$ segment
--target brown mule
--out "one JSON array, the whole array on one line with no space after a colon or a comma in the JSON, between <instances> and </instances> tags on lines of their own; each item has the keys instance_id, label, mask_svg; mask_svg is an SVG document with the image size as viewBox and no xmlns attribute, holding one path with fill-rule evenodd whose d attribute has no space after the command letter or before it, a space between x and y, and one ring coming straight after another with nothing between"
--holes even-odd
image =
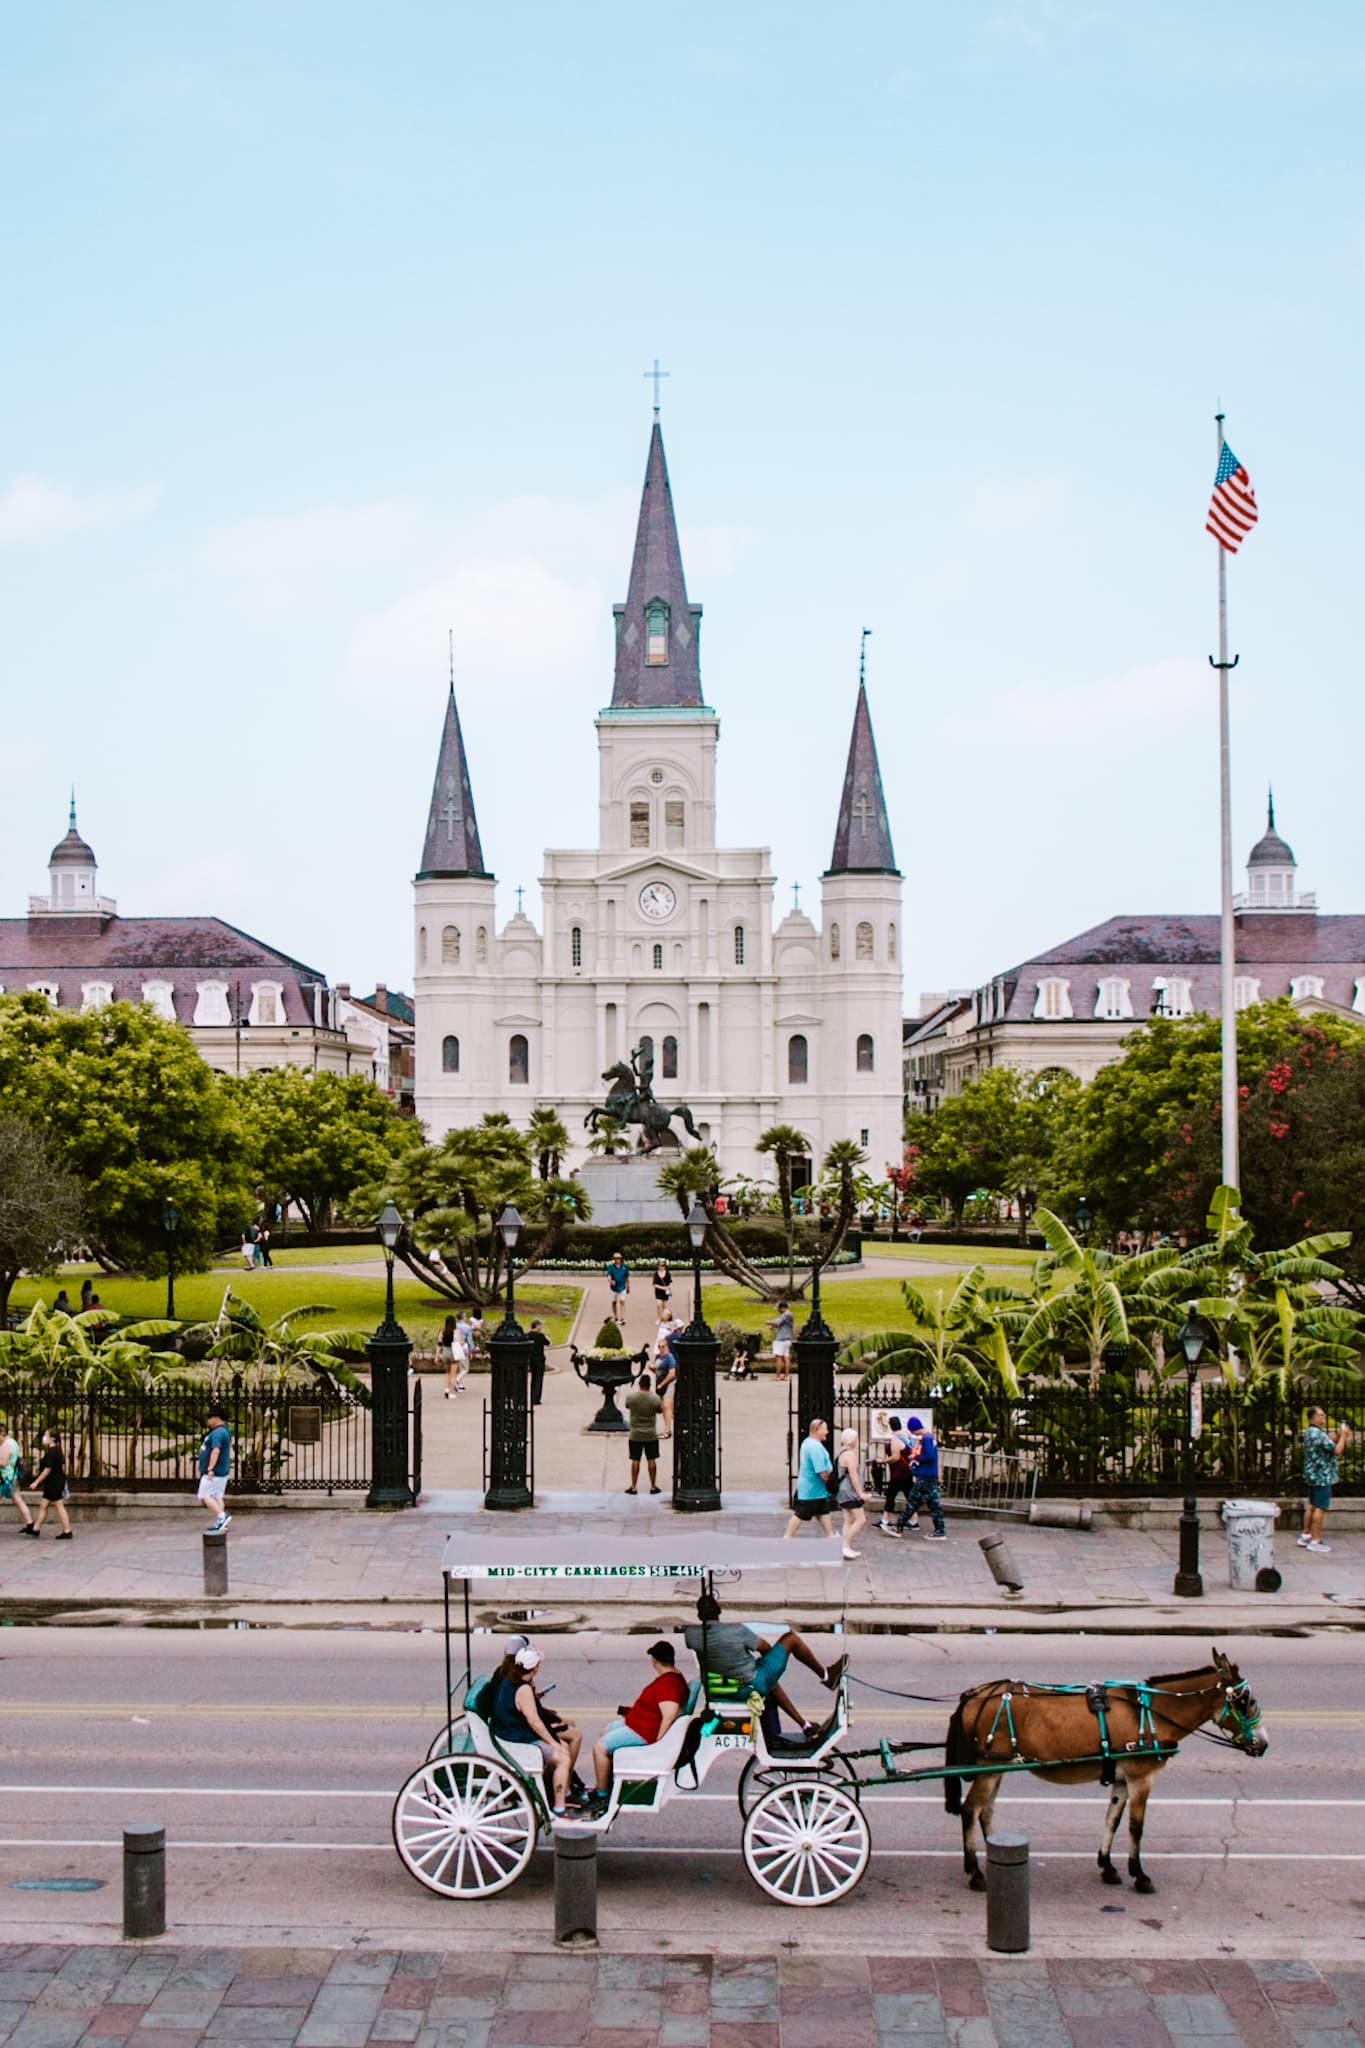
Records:
<instances>
[{"instance_id":1,"label":"brown mule","mask_svg":"<svg viewBox=\"0 0 1365 2048\"><path fill-rule=\"evenodd\" d=\"M973 1824L979 1820L984 1841L993 1831L995 1802L1001 1773L985 1771L964 1780L953 1768L1000 1760L1064 1784L1105 1783L1111 1787L1098 1863L1105 1884L1120 1884L1110 1851L1126 1805L1129 1818L1129 1874L1138 1893L1155 1889L1140 1862L1145 1811L1155 1774L1166 1762L1180 1741L1211 1720L1230 1744L1253 1756L1263 1755L1268 1745L1260 1726L1260 1712L1236 1666L1214 1648L1211 1664L1192 1671L1087 1687L1034 1686L1010 1680L990 1681L963 1694L950 1722L945 1743L945 1806L962 1819L964 1867L973 1890L985 1886L973 1840Z\"/></svg>"}]
</instances>

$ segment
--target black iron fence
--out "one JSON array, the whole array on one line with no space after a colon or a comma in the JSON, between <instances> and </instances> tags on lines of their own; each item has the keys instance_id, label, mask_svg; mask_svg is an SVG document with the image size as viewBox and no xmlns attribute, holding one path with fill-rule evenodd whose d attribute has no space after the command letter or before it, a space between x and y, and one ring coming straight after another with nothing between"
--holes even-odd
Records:
<instances>
[{"instance_id":1,"label":"black iron fence","mask_svg":"<svg viewBox=\"0 0 1365 2048\"><path fill-rule=\"evenodd\" d=\"M837 1392L833 1431L852 1426L869 1450L880 1439L882 1419L894 1413L903 1422L920 1406L931 1410L942 1453L981 1470L992 1457L1013 1459L1029 1489L1040 1495L1178 1494L1184 1487L1187 1423L1183 1383L1152 1390L1070 1384L1032 1387L1018 1397L957 1387L937 1391L889 1380L873 1393ZM1322 1405L1333 1429L1344 1420L1355 1434L1340 1460L1339 1493L1365 1495L1365 1385L1356 1390L1296 1388L1287 1400L1270 1391L1252 1396L1219 1382L1202 1386L1202 1428L1192 1447L1195 1489L1210 1493L1291 1493L1302 1489L1302 1434L1308 1405Z\"/></svg>"},{"instance_id":2,"label":"black iron fence","mask_svg":"<svg viewBox=\"0 0 1365 2048\"><path fill-rule=\"evenodd\" d=\"M112 1386L86 1386L78 1380L7 1373L0 1380L0 1415L36 1468L42 1432L52 1428L61 1438L71 1490L126 1489L144 1492L193 1490L198 1482L198 1452L207 1428L208 1385L159 1382ZM331 1493L366 1491L370 1484L371 1412L365 1398L343 1389L257 1387L237 1375L218 1379L214 1395L233 1435L229 1494L277 1494L298 1490ZM417 1482L420 1487L420 1411L418 1407L415 1445Z\"/></svg>"}]
</instances>

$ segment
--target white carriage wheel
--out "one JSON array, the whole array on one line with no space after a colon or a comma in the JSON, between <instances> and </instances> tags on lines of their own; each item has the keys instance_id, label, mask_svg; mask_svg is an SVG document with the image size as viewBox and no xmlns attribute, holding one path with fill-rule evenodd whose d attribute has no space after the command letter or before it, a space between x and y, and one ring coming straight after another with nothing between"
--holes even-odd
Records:
<instances>
[{"instance_id":1,"label":"white carriage wheel","mask_svg":"<svg viewBox=\"0 0 1365 2048\"><path fill-rule=\"evenodd\" d=\"M854 1799L860 1801L861 1786L853 1766L836 1750L815 1767L769 1763L760 1769L759 1759L752 1755L746 1760L738 1781L737 1796L742 1819L746 1817L760 1796L775 1785L790 1779L809 1779L822 1776L827 1780L831 1775L844 1781L844 1787Z\"/></svg>"},{"instance_id":2,"label":"white carriage wheel","mask_svg":"<svg viewBox=\"0 0 1365 2048\"><path fill-rule=\"evenodd\" d=\"M849 1894L861 1879L870 1856L870 1829L859 1805L846 1791L824 1779L808 1778L784 1782L767 1791L747 1816L742 1835L743 1859L751 1877L770 1897L788 1906L826 1906Z\"/></svg>"},{"instance_id":3,"label":"white carriage wheel","mask_svg":"<svg viewBox=\"0 0 1365 2048\"><path fill-rule=\"evenodd\" d=\"M466 1899L488 1898L508 1888L524 1872L536 1844L537 1820L532 1801L514 1771L498 1761L475 1755L460 1755L424 1764L409 1778L395 1801L392 1830L397 1851L411 1874L427 1888L446 1897Z\"/></svg>"}]
</instances>

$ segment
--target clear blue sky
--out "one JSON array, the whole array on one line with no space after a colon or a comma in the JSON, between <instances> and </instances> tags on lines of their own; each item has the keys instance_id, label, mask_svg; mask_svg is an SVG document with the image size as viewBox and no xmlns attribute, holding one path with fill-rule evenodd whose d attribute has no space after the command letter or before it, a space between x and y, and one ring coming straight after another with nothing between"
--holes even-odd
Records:
<instances>
[{"instance_id":1,"label":"clear blue sky","mask_svg":"<svg viewBox=\"0 0 1365 2048\"><path fill-rule=\"evenodd\" d=\"M773 846L782 908L828 861L864 624L872 705L906 891L906 992L974 982L1115 911L1213 910L1217 899L1214 544L1203 532L1220 399L1263 517L1231 571L1237 862L1260 830L1272 776L1279 819L1325 909L1361 911L1361 659L1348 592L1359 583L1365 32L1359 7L963 0L958 5L454 4L47 2L0 18L0 759L0 914L21 914L77 784L81 821L124 912L217 912L354 984L411 985L411 897L441 719L450 622L482 836L507 915L545 845L591 844L597 815L593 713L611 694L610 604L623 598L649 422L648 361L665 361L664 424L709 698L722 715L721 837Z\"/></svg>"}]
</instances>

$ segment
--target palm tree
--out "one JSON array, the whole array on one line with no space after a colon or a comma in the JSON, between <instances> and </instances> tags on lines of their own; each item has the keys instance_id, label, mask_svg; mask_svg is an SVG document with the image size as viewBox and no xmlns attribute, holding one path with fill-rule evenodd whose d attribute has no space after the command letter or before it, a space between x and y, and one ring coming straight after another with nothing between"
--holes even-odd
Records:
<instances>
[{"instance_id":1,"label":"palm tree","mask_svg":"<svg viewBox=\"0 0 1365 2048\"><path fill-rule=\"evenodd\" d=\"M555 1108L540 1106L532 1112L528 1128L528 1135L533 1151L536 1155L540 1180L546 1181L560 1176L563 1156L571 1143L569 1133Z\"/></svg>"},{"instance_id":2,"label":"palm tree","mask_svg":"<svg viewBox=\"0 0 1365 2048\"><path fill-rule=\"evenodd\" d=\"M626 1126L616 1118L603 1114L598 1119L588 1146L588 1151L610 1158L631 1149L631 1143Z\"/></svg>"},{"instance_id":3,"label":"palm tree","mask_svg":"<svg viewBox=\"0 0 1365 2048\"><path fill-rule=\"evenodd\" d=\"M867 1335L852 1342L840 1355L840 1365L847 1367L869 1361L857 1391L870 1391L882 1378L898 1373L904 1381L917 1381L924 1387L940 1388L963 1382L983 1392L999 1390L1015 1398L1021 1389L1004 1322L992 1314L992 1299L1008 1291L987 1287L985 1269L977 1264L960 1277L950 1293L937 1300L907 1280L901 1287L913 1327Z\"/></svg>"},{"instance_id":4,"label":"palm tree","mask_svg":"<svg viewBox=\"0 0 1365 2048\"><path fill-rule=\"evenodd\" d=\"M1106 1251L1083 1245L1050 1210L1038 1209L1035 1220L1049 1248L1035 1265L1035 1287L1040 1296L1051 1283L1062 1283L1038 1302L1018 1332L1020 1358L1025 1371L1083 1356L1088 1366L1092 1392L1098 1390L1108 1349L1121 1346L1151 1356L1140 1332L1146 1327L1169 1322L1171 1304L1181 1291L1177 1251L1165 1247L1121 1259Z\"/></svg>"},{"instance_id":5,"label":"palm tree","mask_svg":"<svg viewBox=\"0 0 1365 2048\"><path fill-rule=\"evenodd\" d=\"M758 1139L755 1149L761 1155L772 1157L776 1166L779 1201L787 1237L789 1294L795 1288L794 1257L794 1223L792 1197L792 1171L793 1161L807 1157L810 1150L809 1139L793 1126L779 1124L768 1128Z\"/></svg>"},{"instance_id":6,"label":"palm tree","mask_svg":"<svg viewBox=\"0 0 1365 2048\"><path fill-rule=\"evenodd\" d=\"M823 1172L834 1183L837 1203L834 1227L820 1255L820 1266L828 1265L842 1247L858 1209L859 1201L871 1184L861 1170L866 1165L867 1153L851 1139L840 1139L831 1144L824 1157Z\"/></svg>"}]
</instances>

